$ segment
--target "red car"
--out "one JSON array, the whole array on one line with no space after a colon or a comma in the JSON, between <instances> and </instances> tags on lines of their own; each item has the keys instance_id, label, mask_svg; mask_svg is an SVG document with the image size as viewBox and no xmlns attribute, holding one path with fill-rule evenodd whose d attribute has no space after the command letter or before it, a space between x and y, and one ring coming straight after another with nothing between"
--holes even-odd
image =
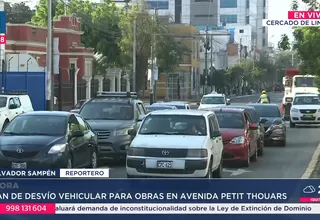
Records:
<instances>
[{"instance_id":1,"label":"red car","mask_svg":"<svg viewBox=\"0 0 320 220\"><path fill-rule=\"evenodd\" d=\"M218 120L221 134L222 134L224 146L224 161L228 161L241 162L244 166L248 167L251 161L256 161L258 156L258 148L259 134L258 125L253 123L250 117L248 112L244 109L221 108L214 111Z\"/></svg>"}]
</instances>

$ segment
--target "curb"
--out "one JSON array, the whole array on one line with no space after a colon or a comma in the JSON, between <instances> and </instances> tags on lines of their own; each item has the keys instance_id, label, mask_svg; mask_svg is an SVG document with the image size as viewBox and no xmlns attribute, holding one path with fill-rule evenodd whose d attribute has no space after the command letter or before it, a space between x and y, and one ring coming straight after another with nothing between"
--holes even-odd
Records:
<instances>
[{"instance_id":1,"label":"curb","mask_svg":"<svg viewBox=\"0 0 320 220\"><path fill-rule=\"evenodd\" d=\"M316 166L320 156L320 144L319 144L316 149L312 157L311 161L310 161L306 170L302 176L301 179L310 179L314 170L315 170Z\"/></svg>"}]
</instances>

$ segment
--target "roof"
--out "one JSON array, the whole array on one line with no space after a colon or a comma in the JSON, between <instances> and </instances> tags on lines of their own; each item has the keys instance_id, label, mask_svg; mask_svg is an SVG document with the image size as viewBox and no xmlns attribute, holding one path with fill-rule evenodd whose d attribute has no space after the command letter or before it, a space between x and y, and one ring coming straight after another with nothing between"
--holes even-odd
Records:
<instances>
[{"instance_id":1,"label":"roof","mask_svg":"<svg viewBox=\"0 0 320 220\"><path fill-rule=\"evenodd\" d=\"M251 109L255 110L256 109L252 106L246 105L242 106L229 106L226 108L230 108L243 109Z\"/></svg>"},{"instance_id":2,"label":"roof","mask_svg":"<svg viewBox=\"0 0 320 220\"><path fill-rule=\"evenodd\" d=\"M188 110L181 109L177 110L162 110L154 111L148 114L151 115L182 115L199 116L205 116L210 114L210 112L203 110Z\"/></svg>"},{"instance_id":3,"label":"roof","mask_svg":"<svg viewBox=\"0 0 320 220\"><path fill-rule=\"evenodd\" d=\"M154 103L150 106L155 106L160 105L164 106L162 105L170 106L175 105L179 105L183 106L188 105L188 104L181 102L162 102L158 103Z\"/></svg>"},{"instance_id":4,"label":"roof","mask_svg":"<svg viewBox=\"0 0 320 220\"><path fill-rule=\"evenodd\" d=\"M71 112L61 111L35 111L31 112L23 113L24 116L56 116L67 117L71 115L73 115L75 114Z\"/></svg>"},{"instance_id":5,"label":"roof","mask_svg":"<svg viewBox=\"0 0 320 220\"><path fill-rule=\"evenodd\" d=\"M248 106L270 106L268 107L273 106L279 107L278 106L278 104L271 104L273 103L269 104L264 104L258 103L254 103L252 104L248 104Z\"/></svg>"},{"instance_id":6,"label":"roof","mask_svg":"<svg viewBox=\"0 0 320 220\"><path fill-rule=\"evenodd\" d=\"M211 94L207 94L202 97L225 97L225 95L223 94L218 94L215 93Z\"/></svg>"},{"instance_id":7,"label":"roof","mask_svg":"<svg viewBox=\"0 0 320 220\"><path fill-rule=\"evenodd\" d=\"M246 109L238 108L227 107L225 108L213 108L210 110L217 112L231 112L240 113L244 111Z\"/></svg>"},{"instance_id":8,"label":"roof","mask_svg":"<svg viewBox=\"0 0 320 220\"><path fill-rule=\"evenodd\" d=\"M295 97L299 97L310 96L318 97L319 95L320 94L310 93L302 93L300 94L296 94Z\"/></svg>"}]
</instances>

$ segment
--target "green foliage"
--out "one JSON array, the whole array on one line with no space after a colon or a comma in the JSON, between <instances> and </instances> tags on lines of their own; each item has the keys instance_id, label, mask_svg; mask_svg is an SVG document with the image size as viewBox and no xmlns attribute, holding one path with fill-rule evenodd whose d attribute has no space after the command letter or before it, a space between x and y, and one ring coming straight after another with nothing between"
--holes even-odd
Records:
<instances>
[{"instance_id":1,"label":"green foliage","mask_svg":"<svg viewBox=\"0 0 320 220\"><path fill-rule=\"evenodd\" d=\"M180 56L183 52L181 47L176 43L168 27L160 24L148 12L146 5L142 4L135 6L128 12L122 9L120 16L120 28L122 31L122 37L119 44L122 52L122 61L124 64L131 63L133 52L132 54L133 42L133 27L134 19L136 22L136 63L137 83L136 87L138 91L143 89L145 84L145 75L149 67L148 61L151 56L151 47L155 41L153 57L157 57L157 61L159 72L170 72L179 64Z\"/></svg>"},{"instance_id":2,"label":"green foliage","mask_svg":"<svg viewBox=\"0 0 320 220\"><path fill-rule=\"evenodd\" d=\"M34 13L30 8L29 6L28 6L23 2L11 4L7 2L5 2L5 9L8 23L19 24L23 24L31 21L31 17L35 14Z\"/></svg>"},{"instance_id":3,"label":"green foliage","mask_svg":"<svg viewBox=\"0 0 320 220\"><path fill-rule=\"evenodd\" d=\"M291 6L291 10L298 10L299 6L299 4L297 0L293 0Z\"/></svg>"},{"instance_id":4,"label":"green foliage","mask_svg":"<svg viewBox=\"0 0 320 220\"><path fill-rule=\"evenodd\" d=\"M95 49L95 52L103 55L103 62L112 67L119 63L120 59L120 49L118 45L121 37L121 31L118 26L119 20L118 9L113 2L107 0L102 3L93 3L89 1L74 0L70 0L67 6L67 14L69 15L73 14L81 19L81 30L85 32L82 38L82 44L87 47L91 47ZM47 0L41 0L36 8L36 12L31 21L32 24L40 26L47 26ZM54 0L55 10L54 14L56 18L64 14L64 10L65 6L63 1Z\"/></svg>"},{"instance_id":5,"label":"green foliage","mask_svg":"<svg viewBox=\"0 0 320 220\"><path fill-rule=\"evenodd\" d=\"M278 49L283 50L281 51L290 50L291 48L290 44L290 40L289 38L286 34L282 34L281 37L280 41L278 43Z\"/></svg>"}]
</instances>

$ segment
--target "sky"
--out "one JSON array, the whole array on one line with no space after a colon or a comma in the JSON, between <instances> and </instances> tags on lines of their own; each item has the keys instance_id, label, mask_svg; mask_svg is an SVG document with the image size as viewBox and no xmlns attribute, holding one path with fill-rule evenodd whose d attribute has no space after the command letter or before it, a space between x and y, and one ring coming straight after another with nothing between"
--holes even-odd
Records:
<instances>
[{"instance_id":1,"label":"sky","mask_svg":"<svg viewBox=\"0 0 320 220\"><path fill-rule=\"evenodd\" d=\"M271 19L287 19L287 11L290 10L292 0L267 0L269 1L268 14L268 18ZM287 34L290 38L291 41L293 41L292 31L291 27L286 27L282 26L278 27L272 26L270 27L269 28L269 35L268 37L270 42L276 47L280 39L282 34ZM31 6L33 9L39 0L27 0L25 2L30 6ZM19 2L22 0L8 0L8 2Z\"/></svg>"}]
</instances>

